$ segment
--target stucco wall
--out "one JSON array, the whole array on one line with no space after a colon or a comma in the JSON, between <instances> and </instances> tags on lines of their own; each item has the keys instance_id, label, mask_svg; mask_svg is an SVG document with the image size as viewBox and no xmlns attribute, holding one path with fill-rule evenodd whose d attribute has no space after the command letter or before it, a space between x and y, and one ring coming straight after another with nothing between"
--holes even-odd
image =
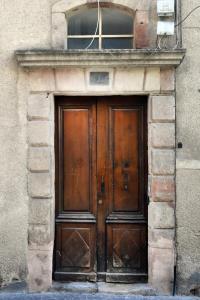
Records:
<instances>
[{"instance_id":1,"label":"stucco wall","mask_svg":"<svg viewBox=\"0 0 200 300\"><path fill-rule=\"evenodd\" d=\"M27 190L27 143L26 139L28 82L26 70L18 69L14 55L14 51L21 49L51 48L51 7L57 0L36 0L32 1L22 0L9 1L5 0L0 0L0 60L1 64L0 71L0 208L1 212L0 225L0 282L6 283L16 279L22 280L26 278L27 262L28 201ZM200 266L200 244L199 230L200 226L199 215L200 208L199 203L200 155L199 151L200 147L200 120L199 116L200 106L200 94L198 90L200 88L198 80L200 71L199 28L187 28L192 26L196 27L200 26L200 10L198 10L184 23L183 34L183 45L187 50L187 55L182 65L177 72L177 141L183 142L183 149L177 150L177 195L178 199L177 206L177 220L178 274L177 278L178 292L187 293L191 289L195 288L195 282L199 281L197 273ZM193 8L199 4L199 0L182 0L183 8L183 16ZM144 0L140 3L146 4L150 0ZM133 3L138 3L138 0L133 0ZM155 16L155 13L151 12L151 16ZM154 7L156 1L152 1Z\"/></svg>"},{"instance_id":2,"label":"stucco wall","mask_svg":"<svg viewBox=\"0 0 200 300\"><path fill-rule=\"evenodd\" d=\"M51 48L51 43L52 39L51 16L52 5L58 0L36 0L32 1L22 0L9 1L5 0L0 0L0 61L1 65L0 70L0 167L0 208L1 212L0 225L0 285L11 282L13 280L22 280L26 278L27 268L27 245L28 235L27 231L28 221L27 171L27 136L26 132L27 120L27 97L28 83L26 70L18 68L14 54L15 50L22 49ZM154 7L154 12L149 13L155 16L155 6L156 0L152 1L148 0L140 1L134 0L131 5L135 6L139 3L142 7L148 7L147 3L152 3Z\"/></svg>"},{"instance_id":3,"label":"stucco wall","mask_svg":"<svg viewBox=\"0 0 200 300\"><path fill-rule=\"evenodd\" d=\"M183 24L183 47L187 49L187 53L183 63L177 70L177 142L183 142L183 148L177 150L177 242L177 293L189 294L192 289L197 295L200 291L200 201L200 90L200 36L200 9L197 9ZM182 18L188 14L191 10L200 4L198 0L182 0Z\"/></svg>"},{"instance_id":4,"label":"stucco wall","mask_svg":"<svg viewBox=\"0 0 200 300\"><path fill-rule=\"evenodd\" d=\"M0 284L9 282L13 280L23 280L26 276L27 230L28 209L27 184L26 154L27 150L26 139L26 105L27 101L26 92L27 86L26 73L18 69L14 54L15 49L49 47L51 39L50 32L50 24L51 4L49 0L44 1L36 0L32 1L20 0L16 0L12 2L5 0L0 0L0 26L1 30L0 37L0 209L1 213L0 222ZM19 82L24 82L22 87Z\"/></svg>"}]
</instances>

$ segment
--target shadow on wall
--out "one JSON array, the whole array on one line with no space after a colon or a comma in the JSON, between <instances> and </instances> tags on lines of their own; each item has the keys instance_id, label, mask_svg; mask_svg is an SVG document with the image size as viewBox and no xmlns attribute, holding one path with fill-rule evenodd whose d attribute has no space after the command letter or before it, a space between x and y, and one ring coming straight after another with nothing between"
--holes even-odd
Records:
<instances>
[{"instance_id":1,"label":"shadow on wall","mask_svg":"<svg viewBox=\"0 0 200 300\"><path fill-rule=\"evenodd\" d=\"M194 272L196 273L193 273L190 277L188 281L188 285L189 284L191 283L190 290L190 294L196 296L200 296L200 273L198 272Z\"/></svg>"}]
</instances>

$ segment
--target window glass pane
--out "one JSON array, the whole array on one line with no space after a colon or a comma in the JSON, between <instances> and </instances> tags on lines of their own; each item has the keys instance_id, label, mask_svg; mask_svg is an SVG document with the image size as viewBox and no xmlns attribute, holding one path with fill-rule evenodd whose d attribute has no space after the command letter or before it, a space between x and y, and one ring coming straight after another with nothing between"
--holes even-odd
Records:
<instances>
[{"instance_id":1,"label":"window glass pane","mask_svg":"<svg viewBox=\"0 0 200 300\"><path fill-rule=\"evenodd\" d=\"M75 15L69 18L68 23L68 35L94 35L96 30L97 23L98 17L98 11L95 7L94 9L89 9Z\"/></svg>"},{"instance_id":2,"label":"window glass pane","mask_svg":"<svg viewBox=\"0 0 200 300\"><path fill-rule=\"evenodd\" d=\"M133 47L133 39L131 38L104 38L102 41L102 48L105 49L132 49Z\"/></svg>"},{"instance_id":3,"label":"window glass pane","mask_svg":"<svg viewBox=\"0 0 200 300\"><path fill-rule=\"evenodd\" d=\"M125 12L121 11L117 9L102 8L102 34L105 35L112 35L129 34L133 34L133 17L129 15Z\"/></svg>"},{"instance_id":4,"label":"window glass pane","mask_svg":"<svg viewBox=\"0 0 200 300\"><path fill-rule=\"evenodd\" d=\"M68 38L68 49L86 49L88 47L92 40L91 38ZM89 49L98 49L99 47L99 40L97 39L95 39L92 44Z\"/></svg>"}]
</instances>

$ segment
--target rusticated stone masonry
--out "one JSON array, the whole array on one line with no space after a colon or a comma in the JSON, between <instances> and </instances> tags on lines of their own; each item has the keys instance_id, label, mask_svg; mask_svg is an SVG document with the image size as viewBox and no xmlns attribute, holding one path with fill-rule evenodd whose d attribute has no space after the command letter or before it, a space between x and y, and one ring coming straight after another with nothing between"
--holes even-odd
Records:
<instances>
[{"instance_id":1,"label":"rusticated stone masonry","mask_svg":"<svg viewBox=\"0 0 200 300\"><path fill-rule=\"evenodd\" d=\"M150 199L149 212L149 278L154 287L163 293L167 293L173 289L173 282L175 251L174 239L175 233L175 99L173 95L160 95L156 96L152 96L150 105L149 120L149 195ZM165 88L170 81L166 76L162 76L166 77ZM170 72L166 71L167 76Z\"/></svg>"},{"instance_id":2,"label":"rusticated stone masonry","mask_svg":"<svg viewBox=\"0 0 200 300\"><path fill-rule=\"evenodd\" d=\"M102 88L89 86L87 80L89 69L73 68L37 68L29 70L29 85L30 93L28 99L27 116L28 128L27 132L28 150L28 158L27 162L28 176L29 210L28 281L30 291L45 291L51 287L52 281L53 248L54 234L54 211L55 199L54 182L55 178L54 173L54 94L69 95L119 95L133 95L137 94L149 96L148 105L149 166L149 195L150 199L149 210L149 283L161 293L166 294L172 293L175 250L174 246L175 206L175 111L174 84L174 69L169 67L161 68L151 67L122 68L109 68L111 84Z\"/></svg>"},{"instance_id":3,"label":"rusticated stone masonry","mask_svg":"<svg viewBox=\"0 0 200 300\"><path fill-rule=\"evenodd\" d=\"M52 159L54 150L53 147L53 129L52 127L53 97L45 92L41 93L33 93L31 92L28 99L28 166L28 181L29 203L29 209L28 256L28 275L29 289L40 291L47 290L51 284L52 278L52 261L53 239L53 224L52 220L54 203L52 195L54 195L54 185L52 179L54 167Z\"/></svg>"}]
</instances>

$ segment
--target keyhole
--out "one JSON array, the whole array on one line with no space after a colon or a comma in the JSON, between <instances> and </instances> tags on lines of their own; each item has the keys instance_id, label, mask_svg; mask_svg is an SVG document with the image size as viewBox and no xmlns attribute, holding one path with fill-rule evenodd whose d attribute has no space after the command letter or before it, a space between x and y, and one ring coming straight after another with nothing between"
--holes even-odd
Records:
<instances>
[{"instance_id":1,"label":"keyhole","mask_svg":"<svg viewBox=\"0 0 200 300\"><path fill-rule=\"evenodd\" d=\"M124 175L124 190L127 191L128 191L128 188L129 176L126 172Z\"/></svg>"},{"instance_id":2,"label":"keyhole","mask_svg":"<svg viewBox=\"0 0 200 300\"><path fill-rule=\"evenodd\" d=\"M128 185L125 184L124 188L126 192L127 190L128 192Z\"/></svg>"}]
</instances>

